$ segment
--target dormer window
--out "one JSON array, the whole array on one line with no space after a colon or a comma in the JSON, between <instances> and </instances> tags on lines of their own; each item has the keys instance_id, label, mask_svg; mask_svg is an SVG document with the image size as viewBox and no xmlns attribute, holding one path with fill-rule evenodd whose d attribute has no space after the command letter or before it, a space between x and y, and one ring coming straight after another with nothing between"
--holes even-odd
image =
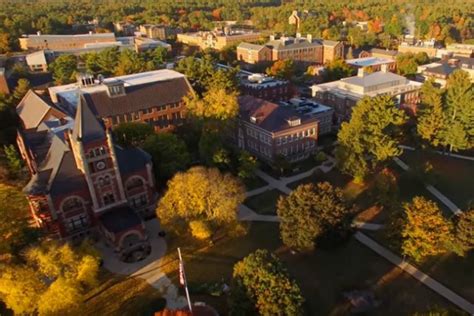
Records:
<instances>
[{"instance_id":1,"label":"dormer window","mask_svg":"<svg viewBox=\"0 0 474 316\"><path fill-rule=\"evenodd\" d=\"M289 126L294 127L292 126L297 126L301 125L301 119L298 117L290 117L287 121L289 125Z\"/></svg>"},{"instance_id":2,"label":"dormer window","mask_svg":"<svg viewBox=\"0 0 474 316\"><path fill-rule=\"evenodd\" d=\"M123 82L111 82L113 83L108 83L106 84L108 89L107 90L109 97L114 97L121 96L125 95L125 88Z\"/></svg>"}]
</instances>

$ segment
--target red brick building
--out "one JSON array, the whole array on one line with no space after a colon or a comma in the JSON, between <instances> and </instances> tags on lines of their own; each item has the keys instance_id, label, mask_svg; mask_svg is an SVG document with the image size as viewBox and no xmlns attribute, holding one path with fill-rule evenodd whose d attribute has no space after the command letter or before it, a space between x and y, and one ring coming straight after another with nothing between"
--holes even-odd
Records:
<instances>
[{"instance_id":1,"label":"red brick building","mask_svg":"<svg viewBox=\"0 0 474 316\"><path fill-rule=\"evenodd\" d=\"M281 80L261 74L252 74L247 77L240 80L239 89L243 95L251 95L255 97L264 99L272 101L276 101L287 100L294 96L296 92L294 88L289 81L285 80Z\"/></svg>"},{"instance_id":2,"label":"red brick building","mask_svg":"<svg viewBox=\"0 0 474 316\"><path fill-rule=\"evenodd\" d=\"M107 127L112 127L124 122L139 122L146 123L154 127L156 131L170 131L183 122L185 115L185 107L183 103L183 97L193 92L192 87L184 75L172 70L165 69L105 79L95 78L86 75L79 78L77 83L49 88L51 99L54 104L65 112L73 116L76 110L77 98L80 93L84 96L95 115L103 119Z\"/></svg>"},{"instance_id":3,"label":"red brick building","mask_svg":"<svg viewBox=\"0 0 474 316\"><path fill-rule=\"evenodd\" d=\"M274 103L248 95L239 97L239 104L240 108L235 137L235 141L238 147L246 150L253 154L262 160L270 163L274 162L277 157L281 155L291 162L302 160L309 157L309 155L315 152L319 132L318 119L314 117L303 115L292 109L280 106Z\"/></svg>"},{"instance_id":4,"label":"red brick building","mask_svg":"<svg viewBox=\"0 0 474 316\"><path fill-rule=\"evenodd\" d=\"M101 232L106 240L122 257L138 249L149 251L149 245L141 217L153 214L157 198L152 170L151 157L143 151L134 147L124 148L115 145L110 132L96 116L83 94L79 99L74 119L63 113L59 119L52 115L45 119L32 119L38 103L21 101L18 112L24 128L18 133L18 144L22 156L26 161L31 173L31 179L24 189L30 205L33 221L46 232L57 238L71 240L78 239L90 234ZM59 109L51 107L48 112L60 113ZM31 93L24 98L37 100Z\"/></svg>"}]
</instances>

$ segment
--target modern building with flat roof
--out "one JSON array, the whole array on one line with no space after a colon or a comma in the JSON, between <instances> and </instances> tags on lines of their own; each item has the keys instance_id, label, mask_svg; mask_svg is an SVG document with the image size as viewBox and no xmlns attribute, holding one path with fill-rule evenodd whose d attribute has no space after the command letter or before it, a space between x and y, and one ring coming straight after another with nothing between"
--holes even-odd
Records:
<instances>
[{"instance_id":1,"label":"modern building with flat roof","mask_svg":"<svg viewBox=\"0 0 474 316\"><path fill-rule=\"evenodd\" d=\"M412 112L416 112L416 105L419 101L419 93L422 83L410 80L402 76L389 72L386 67L382 67L381 71L367 74L363 68L359 68L357 76L350 77L335 81L311 86L313 96L317 102L334 108L335 114L335 122L337 125L350 119L352 108L361 99L366 96L371 97L382 95L390 95L394 100L396 105Z\"/></svg>"},{"instance_id":2,"label":"modern building with flat roof","mask_svg":"<svg viewBox=\"0 0 474 316\"><path fill-rule=\"evenodd\" d=\"M372 71L380 71L383 65L387 66L389 71L396 71L396 60L391 58L375 57L366 57L364 58L348 59L344 61L349 65L356 69L363 68L367 70L368 68Z\"/></svg>"},{"instance_id":3,"label":"modern building with flat roof","mask_svg":"<svg viewBox=\"0 0 474 316\"><path fill-rule=\"evenodd\" d=\"M267 100L274 101L287 100L293 96L295 92L293 87L288 80L282 80L262 74L251 74L240 80L239 85L240 90L242 95L251 95L255 97L260 98Z\"/></svg>"},{"instance_id":4,"label":"modern building with flat roof","mask_svg":"<svg viewBox=\"0 0 474 316\"><path fill-rule=\"evenodd\" d=\"M92 33L72 35L62 35L42 34L39 32L36 34L25 35L19 39L21 50L40 50L44 49L57 50L69 50L85 48L87 44L104 43L110 43L117 42L114 33Z\"/></svg>"}]
</instances>

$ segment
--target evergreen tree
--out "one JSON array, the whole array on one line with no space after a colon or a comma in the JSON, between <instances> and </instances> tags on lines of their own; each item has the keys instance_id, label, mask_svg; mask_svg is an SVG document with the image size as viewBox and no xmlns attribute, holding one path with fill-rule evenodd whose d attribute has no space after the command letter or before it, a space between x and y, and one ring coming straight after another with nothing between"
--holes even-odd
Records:
<instances>
[{"instance_id":1,"label":"evergreen tree","mask_svg":"<svg viewBox=\"0 0 474 316\"><path fill-rule=\"evenodd\" d=\"M8 146L4 146L4 150L8 165L8 168L10 173L13 177L17 177L20 173L23 165L23 163L19 155L15 146L14 145L10 145Z\"/></svg>"},{"instance_id":2,"label":"evergreen tree","mask_svg":"<svg viewBox=\"0 0 474 316\"><path fill-rule=\"evenodd\" d=\"M427 257L445 253L449 248L452 243L452 234L453 228L451 222L444 218L438 206L433 202L422 197L417 196L409 203L405 203L404 208L404 215L403 226L401 234L402 238L402 253L413 258L415 261L420 262Z\"/></svg>"},{"instance_id":3,"label":"evergreen tree","mask_svg":"<svg viewBox=\"0 0 474 316\"><path fill-rule=\"evenodd\" d=\"M425 140L434 147L437 147L440 143L441 137L441 133L444 127L445 119L442 102L442 91L435 86L433 80L428 80L423 85L421 89L421 102L417 111L417 131L421 138Z\"/></svg>"},{"instance_id":4,"label":"evergreen tree","mask_svg":"<svg viewBox=\"0 0 474 316\"><path fill-rule=\"evenodd\" d=\"M26 79L23 78L18 80L17 85L14 91L13 92L13 96L12 94L14 105L15 105L24 97L31 87L30 84L30 82Z\"/></svg>"}]
</instances>

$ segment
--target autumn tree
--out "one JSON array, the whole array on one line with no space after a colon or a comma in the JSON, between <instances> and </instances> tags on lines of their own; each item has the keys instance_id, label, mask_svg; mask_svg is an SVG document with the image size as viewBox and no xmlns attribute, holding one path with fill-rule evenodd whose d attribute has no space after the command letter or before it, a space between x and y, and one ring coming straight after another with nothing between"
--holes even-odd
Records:
<instances>
[{"instance_id":1,"label":"autumn tree","mask_svg":"<svg viewBox=\"0 0 474 316\"><path fill-rule=\"evenodd\" d=\"M346 236L350 228L352 209L344 202L342 191L338 188L333 187L327 182L315 184L306 184L298 186L288 197L280 197L277 206L277 213L280 219L280 232L283 243L289 247L302 251L313 250L315 247L318 239L331 240Z\"/></svg>"},{"instance_id":2,"label":"autumn tree","mask_svg":"<svg viewBox=\"0 0 474 316\"><path fill-rule=\"evenodd\" d=\"M267 315L299 315L303 314L303 305L304 300L300 290L295 281L291 279L286 269L281 261L277 257L266 250L259 249L235 264L234 267L230 298L230 307L232 315L248 315L252 314Z\"/></svg>"},{"instance_id":3,"label":"autumn tree","mask_svg":"<svg viewBox=\"0 0 474 316\"><path fill-rule=\"evenodd\" d=\"M53 75L53 79L55 80L56 84L65 84L75 82L78 69L77 64L78 61L76 56L68 54L58 56L49 66L49 70L50 69Z\"/></svg>"},{"instance_id":4,"label":"autumn tree","mask_svg":"<svg viewBox=\"0 0 474 316\"><path fill-rule=\"evenodd\" d=\"M323 75L325 81L333 81L337 80L354 75L355 70L343 61L345 60L339 59L335 59L335 60L328 62L325 66L324 74Z\"/></svg>"},{"instance_id":5,"label":"autumn tree","mask_svg":"<svg viewBox=\"0 0 474 316\"><path fill-rule=\"evenodd\" d=\"M272 66L266 69L266 72L268 75L283 79L290 80L294 74L294 64L292 60L286 59L288 60L278 60L274 62Z\"/></svg>"},{"instance_id":6,"label":"autumn tree","mask_svg":"<svg viewBox=\"0 0 474 316\"><path fill-rule=\"evenodd\" d=\"M183 140L179 139L175 134L167 133L160 133L158 134L153 134L146 139L143 144L143 149L152 156L155 173L157 179L166 180L170 179L176 172L185 170L189 165L191 161L186 145Z\"/></svg>"},{"instance_id":7,"label":"autumn tree","mask_svg":"<svg viewBox=\"0 0 474 316\"><path fill-rule=\"evenodd\" d=\"M184 104L189 112L196 117L204 119L227 120L236 117L239 109L237 98L237 92L230 92L222 89L211 88L209 91L205 92L203 97L201 97L197 94L193 94L189 95L184 98Z\"/></svg>"},{"instance_id":8,"label":"autumn tree","mask_svg":"<svg viewBox=\"0 0 474 316\"><path fill-rule=\"evenodd\" d=\"M142 72L148 70L145 62L143 58L139 54L132 50L126 49L121 52L119 56L117 65L115 69L115 75L119 76L124 75L132 74Z\"/></svg>"},{"instance_id":9,"label":"autumn tree","mask_svg":"<svg viewBox=\"0 0 474 316\"><path fill-rule=\"evenodd\" d=\"M117 143L123 146L141 146L149 136L154 134L154 128L148 124L137 122L124 122L114 127L113 132L115 139Z\"/></svg>"},{"instance_id":10,"label":"autumn tree","mask_svg":"<svg viewBox=\"0 0 474 316\"><path fill-rule=\"evenodd\" d=\"M157 207L157 215L163 223L168 224L172 222L177 223L185 223L189 224L192 221L204 221L209 223L214 227L236 223L238 205L242 203L245 198L244 188L241 182L236 178L230 174L222 173L217 169L213 168L208 169L204 167L193 167L187 171L178 173L168 182L168 189Z\"/></svg>"},{"instance_id":11,"label":"autumn tree","mask_svg":"<svg viewBox=\"0 0 474 316\"><path fill-rule=\"evenodd\" d=\"M363 180L368 173L384 164L388 160L401 154L399 147L399 142L397 138L397 128L406 122L407 117L403 111L396 107L390 96L379 96L371 98L367 97L360 100L353 109L350 121L342 123L341 127L338 133L338 145L336 149L336 156L339 164L343 172L353 176L355 180L359 182Z\"/></svg>"},{"instance_id":12,"label":"autumn tree","mask_svg":"<svg viewBox=\"0 0 474 316\"><path fill-rule=\"evenodd\" d=\"M59 243L50 241L29 249L25 254L24 263L3 265L1 269L0 280L0 296L7 306L12 309L18 314L30 314L49 315L68 314L74 311L78 312L83 302L85 293L97 284L97 277L99 269L99 262L97 253L84 243L79 249L74 249L68 244L60 245Z\"/></svg>"},{"instance_id":13,"label":"autumn tree","mask_svg":"<svg viewBox=\"0 0 474 316\"><path fill-rule=\"evenodd\" d=\"M456 243L462 253L466 253L474 249L474 209L472 209L462 213L458 215L456 222L455 229L455 233Z\"/></svg>"},{"instance_id":14,"label":"autumn tree","mask_svg":"<svg viewBox=\"0 0 474 316\"><path fill-rule=\"evenodd\" d=\"M404 203L404 216L401 234L402 240L402 253L410 257L419 262L428 257L444 253L448 250L452 241L452 234L453 228L451 222L444 218L436 203L421 197L417 196L409 203Z\"/></svg>"},{"instance_id":15,"label":"autumn tree","mask_svg":"<svg viewBox=\"0 0 474 316\"><path fill-rule=\"evenodd\" d=\"M428 80L422 85L421 92L421 102L418 107L417 112L417 131L419 136L424 140L435 147L440 144L440 134L442 131L444 126L445 120L442 101L442 91L436 87L433 80Z\"/></svg>"}]
</instances>

